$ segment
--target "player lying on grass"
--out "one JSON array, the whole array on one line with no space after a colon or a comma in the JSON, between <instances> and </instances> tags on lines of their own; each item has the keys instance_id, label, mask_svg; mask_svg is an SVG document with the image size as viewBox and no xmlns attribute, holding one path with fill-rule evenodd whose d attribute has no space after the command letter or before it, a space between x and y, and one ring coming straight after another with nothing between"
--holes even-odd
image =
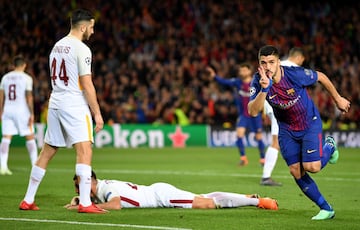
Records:
<instances>
[{"instance_id":1,"label":"player lying on grass","mask_svg":"<svg viewBox=\"0 0 360 230\"><path fill-rule=\"evenodd\" d=\"M95 172L92 170L91 195L93 200L97 205L100 208L107 210L117 210L123 208L185 208L204 209L227 208L235 208L245 206L254 206L265 209L278 210L278 205L276 200L269 198L260 198L257 194L249 195L225 192L214 192L206 194L197 194L179 189L170 184L161 182L152 184L148 186L144 185L139 185L129 182L114 180L103 180L97 179ZM77 209L79 200L77 196L72 199L70 204L63 206L68 209ZM76 193L79 193L79 179L76 175L73 177Z\"/></svg>"}]
</instances>

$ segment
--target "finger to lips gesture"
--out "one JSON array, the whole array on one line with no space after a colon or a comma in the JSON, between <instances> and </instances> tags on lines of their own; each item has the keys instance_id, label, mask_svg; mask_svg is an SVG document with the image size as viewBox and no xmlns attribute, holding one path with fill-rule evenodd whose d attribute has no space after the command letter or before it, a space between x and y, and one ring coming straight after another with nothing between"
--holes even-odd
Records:
<instances>
[{"instance_id":1,"label":"finger to lips gesture","mask_svg":"<svg viewBox=\"0 0 360 230\"><path fill-rule=\"evenodd\" d=\"M264 69L262 68L264 67L259 66L258 69L259 74L261 77L259 82L262 88L266 88L268 87L270 83L270 79L267 76Z\"/></svg>"}]
</instances>

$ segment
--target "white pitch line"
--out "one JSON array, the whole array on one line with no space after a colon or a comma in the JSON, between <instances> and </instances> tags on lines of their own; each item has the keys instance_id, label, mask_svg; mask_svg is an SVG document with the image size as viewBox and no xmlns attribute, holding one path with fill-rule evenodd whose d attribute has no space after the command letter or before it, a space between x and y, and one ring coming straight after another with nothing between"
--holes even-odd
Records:
<instances>
[{"instance_id":1,"label":"white pitch line","mask_svg":"<svg viewBox=\"0 0 360 230\"><path fill-rule=\"evenodd\" d=\"M98 170L94 169L97 172L117 174L139 174L150 175L148 174L157 175L171 175L204 176L208 177L211 176L237 177L246 178L257 178L261 177L261 174L257 174L235 173L221 173L208 171L196 172L177 171L161 170L135 170L119 169L121 170L115 169L102 169ZM328 176L326 177L322 176L318 176L315 180L337 181L341 181L360 182L360 179L350 178L346 178L339 176L334 177ZM70 170L68 169L53 168L49 167L47 172L70 172ZM292 179L292 178L287 171L285 175L276 175L276 178ZM358 173L350 173L348 174L342 173L343 176L350 175L352 176L360 174ZM24 168L14 168L19 171L24 171Z\"/></svg>"},{"instance_id":2,"label":"white pitch line","mask_svg":"<svg viewBox=\"0 0 360 230\"><path fill-rule=\"evenodd\" d=\"M69 224L74 225L84 225L101 226L120 227L128 227L142 229L150 229L169 230L190 230L192 229L180 228L171 227L151 226L139 225L123 224L103 223L80 222L75 221L71 221L51 220L32 219L22 218L6 218L0 217L0 220L9 221L15 221L32 222L51 223Z\"/></svg>"},{"instance_id":3,"label":"white pitch line","mask_svg":"<svg viewBox=\"0 0 360 230\"><path fill-rule=\"evenodd\" d=\"M177 175L198 176L217 176L232 177L257 178L261 176L260 174L256 174L236 173L221 173L205 171L201 172L195 172L177 171L155 170L116 170L110 169L112 170L101 169L103 170L96 170L96 172L108 173L121 174L143 174L147 175L151 174L156 175ZM360 182L360 179L351 178L335 177L328 177L320 176L315 179L317 180L338 181L351 181ZM287 172L287 176L278 175L276 176L277 178L292 179L292 175L291 177Z\"/></svg>"}]
</instances>

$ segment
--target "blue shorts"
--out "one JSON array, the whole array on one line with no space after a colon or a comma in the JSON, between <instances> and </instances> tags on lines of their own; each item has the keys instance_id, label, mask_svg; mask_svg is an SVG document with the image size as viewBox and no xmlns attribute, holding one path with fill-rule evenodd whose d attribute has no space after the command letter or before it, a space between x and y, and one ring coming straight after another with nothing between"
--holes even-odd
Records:
<instances>
[{"instance_id":1,"label":"blue shorts","mask_svg":"<svg viewBox=\"0 0 360 230\"><path fill-rule=\"evenodd\" d=\"M282 156L286 162L288 166L300 162L310 162L319 161L322 154L322 126L321 119L317 119L311 124L309 129L302 131L291 131L280 127L279 134L279 143Z\"/></svg>"},{"instance_id":2,"label":"blue shorts","mask_svg":"<svg viewBox=\"0 0 360 230\"><path fill-rule=\"evenodd\" d=\"M261 132L262 130L262 118L260 113L258 116L254 117L250 117L244 116L242 115L238 117L236 125L237 128L241 127L248 128L250 131L255 132Z\"/></svg>"}]
</instances>

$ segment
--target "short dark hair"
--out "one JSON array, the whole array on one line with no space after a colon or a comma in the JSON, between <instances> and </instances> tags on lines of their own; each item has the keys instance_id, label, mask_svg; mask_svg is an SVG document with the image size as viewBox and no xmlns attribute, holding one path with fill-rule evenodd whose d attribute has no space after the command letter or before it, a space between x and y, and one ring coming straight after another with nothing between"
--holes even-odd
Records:
<instances>
[{"instance_id":1,"label":"short dark hair","mask_svg":"<svg viewBox=\"0 0 360 230\"><path fill-rule=\"evenodd\" d=\"M253 69L253 67L251 63L249 62L243 62L239 64L239 68L241 68L245 67L251 70Z\"/></svg>"},{"instance_id":2,"label":"short dark hair","mask_svg":"<svg viewBox=\"0 0 360 230\"><path fill-rule=\"evenodd\" d=\"M300 55L305 56L304 51L301 47L294 47L290 49L289 52L289 56L291 56Z\"/></svg>"},{"instance_id":3,"label":"short dark hair","mask_svg":"<svg viewBox=\"0 0 360 230\"><path fill-rule=\"evenodd\" d=\"M90 11L82 9L78 9L74 11L73 11L71 15L70 22L70 23L72 27L77 25L79 22L84 21L91 21L89 20L94 19L94 17L92 13Z\"/></svg>"},{"instance_id":4,"label":"short dark hair","mask_svg":"<svg viewBox=\"0 0 360 230\"><path fill-rule=\"evenodd\" d=\"M278 49L274 46L270 45L266 45L264 46L259 49L258 58L259 60L260 58L260 56L268 56L273 55L279 57L279 53Z\"/></svg>"},{"instance_id":5,"label":"short dark hair","mask_svg":"<svg viewBox=\"0 0 360 230\"><path fill-rule=\"evenodd\" d=\"M94 179L97 179L97 177L94 171L92 169L91 173L91 177Z\"/></svg>"},{"instance_id":6,"label":"short dark hair","mask_svg":"<svg viewBox=\"0 0 360 230\"><path fill-rule=\"evenodd\" d=\"M14 57L13 61L13 65L16 67L22 66L22 65L26 63L26 62L23 56L22 55L18 55Z\"/></svg>"}]
</instances>

